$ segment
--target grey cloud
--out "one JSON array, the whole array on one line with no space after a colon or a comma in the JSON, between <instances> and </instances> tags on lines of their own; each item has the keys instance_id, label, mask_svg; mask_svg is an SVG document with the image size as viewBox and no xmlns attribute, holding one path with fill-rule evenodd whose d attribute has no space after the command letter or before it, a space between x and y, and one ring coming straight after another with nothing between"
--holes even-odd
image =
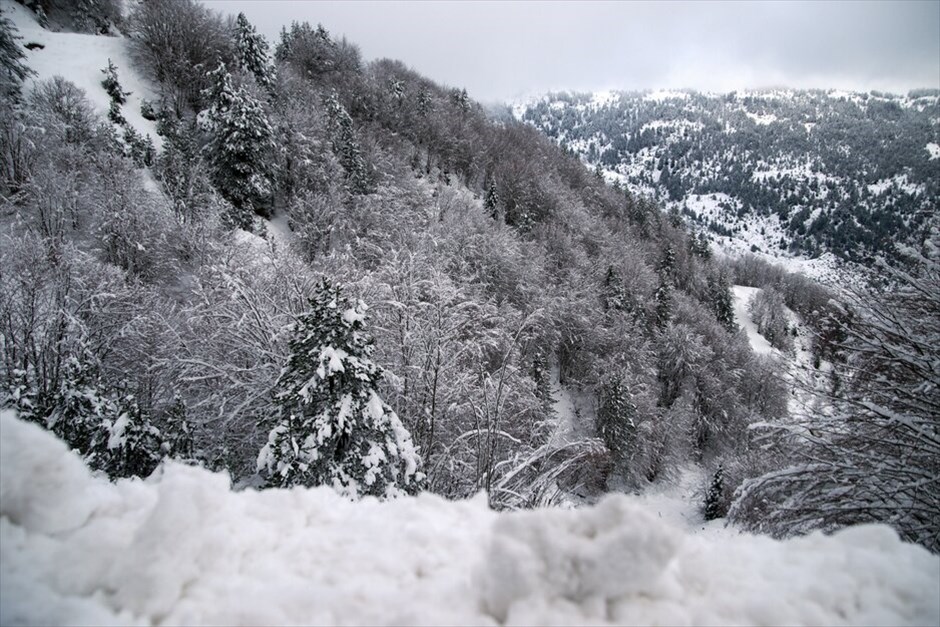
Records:
<instances>
[{"instance_id":1,"label":"grey cloud","mask_svg":"<svg viewBox=\"0 0 940 627\"><path fill-rule=\"evenodd\" d=\"M208 6L227 13L242 11L272 40L291 19L321 23L337 36L344 35L359 45L366 59L395 57L441 83L464 87L479 100L505 99L555 89L592 90L610 88L634 89L684 87L716 91L776 85L903 91L916 87L940 87L940 2L794 2L790 3L700 2L641 3L637 2L291 2L268 0L205 0Z\"/></svg>"}]
</instances>

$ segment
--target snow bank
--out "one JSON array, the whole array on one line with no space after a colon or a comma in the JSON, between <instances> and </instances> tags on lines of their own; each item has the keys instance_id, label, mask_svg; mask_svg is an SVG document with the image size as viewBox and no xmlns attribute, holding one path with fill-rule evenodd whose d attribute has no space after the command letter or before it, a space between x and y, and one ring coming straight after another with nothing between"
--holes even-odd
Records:
<instances>
[{"instance_id":1,"label":"snow bank","mask_svg":"<svg viewBox=\"0 0 940 627\"><path fill-rule=\"evenodd\" d=\"M888 527L864 526L827 537L816 535L784 543L753 536L686 536L625 496L608 498L594 508L499 514L489 511L483 498L454 503L428 495L382 503L371 499L350 503L326 488L232 492L226 476L170 462L148 480L108 482L89 473L74 454L50 434L5 412L0 417L0 624L498 624L623 624L937 624L939 620L940 559L915 546L903 544Z\"/></svg>"}]
</instances>

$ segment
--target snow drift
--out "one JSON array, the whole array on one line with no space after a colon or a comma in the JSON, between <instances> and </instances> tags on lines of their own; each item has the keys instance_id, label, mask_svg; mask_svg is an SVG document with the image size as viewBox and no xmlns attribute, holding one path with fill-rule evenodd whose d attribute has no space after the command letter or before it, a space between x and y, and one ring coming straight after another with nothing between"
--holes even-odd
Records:
<instances>
[{"instance_id":1,"label":"snow drift","mask_svg":"<svg viewBox=\"0 0 940 627\"><path fill-rule=\"evenodd\" d=\"M863 526L826 537L819 534L785 542L743 535L693 536L667 525L626 496L612 496L593 508L503 513L489 511L483 498L453 503L428 494L384 503L371 499L350 503L327 488L232 492L228 476L169 462L147 481L125 480L114 483L92 476L77 456L47 432L6 412L0 415L0 624L17 624L496 624L603 623L732 624L937 624L940 620L940 559L915 545L903 544L887 526Z\"/></svg>"}]
</instances>

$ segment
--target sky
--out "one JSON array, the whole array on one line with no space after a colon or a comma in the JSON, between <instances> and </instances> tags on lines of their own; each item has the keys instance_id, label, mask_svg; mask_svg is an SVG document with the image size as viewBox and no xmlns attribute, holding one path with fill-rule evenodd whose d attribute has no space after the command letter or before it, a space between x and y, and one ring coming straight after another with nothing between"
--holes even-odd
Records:
<instances>
[{"instance_id":1,"label":"sky","mask_svg":"<svg viewBox=\"0 0 940 627\"><path fill-rule=\"evenodd\" d=\"M919 87L940 88L940 0L873 2L593 2L496 2L485 0L397 2L320 2L297 0L202 0L207 6L225 13L243 13L274 43L281 27L295 20L323 24L335 38L345 36L359 47L365 59L393 58L442 84L466 88L472 97L485 101L506 101L558 90L580 91L686 88L717 92L768 87L825 88L902 92Z\"/></svg>"}]
</instances>

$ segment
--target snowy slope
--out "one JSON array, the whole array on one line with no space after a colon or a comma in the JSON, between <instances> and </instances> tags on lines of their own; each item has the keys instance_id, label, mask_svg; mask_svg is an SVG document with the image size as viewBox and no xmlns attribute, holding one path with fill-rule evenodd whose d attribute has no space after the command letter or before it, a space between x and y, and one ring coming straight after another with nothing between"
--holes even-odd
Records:
<instances>
[{"instance_id":1,"label":"snowy slope","mask_svg":"<svg viewBox=\"0 0 940 627\"><path fill-rule=\"evenodd\" d=\"M161 147L161 137L157 134L155 122L144 119L140 112L142 99L154 100L155 96L147 81L137 74L130 63L126 39L122 37L100 36L84 34L51 32L42 28L29 10L9 0L0 0L3 13L13 21L22 37L21 44L38 43L45 47L26 51L26 63L37 74L30 80L35 81L47 79L57 75L65 78L84 90L95 112L103 117L107 116L110 103L109 97L101 84L104 77L101 70L107 67L109 58L117 67L119 80L123 89L131 92L121 110L130 125L144 136L149 134L157 148Z\"/></svg>"},{"instance_id":2,"label":"snowy slope","mask_svg":"<svg viewBox=\"0 0 940 627\"><path fill-rule=\"evenodd\" d=\"M171 462L147 481L123 480L113 483L91 476L78 458L46 431L3 412L0 423L0 624L464 624L937 624L939 620L940 559L917 546L902 543L887 526L862 526L827 537L818 534L785 542L744 535L689 536L622 496L611 496L593 508L497 514L487 509L485 498L453 503L428 495L383 503L369 499L353 504L324 488L231 492L228 477Z\"/></svg>"}]
</instances>

